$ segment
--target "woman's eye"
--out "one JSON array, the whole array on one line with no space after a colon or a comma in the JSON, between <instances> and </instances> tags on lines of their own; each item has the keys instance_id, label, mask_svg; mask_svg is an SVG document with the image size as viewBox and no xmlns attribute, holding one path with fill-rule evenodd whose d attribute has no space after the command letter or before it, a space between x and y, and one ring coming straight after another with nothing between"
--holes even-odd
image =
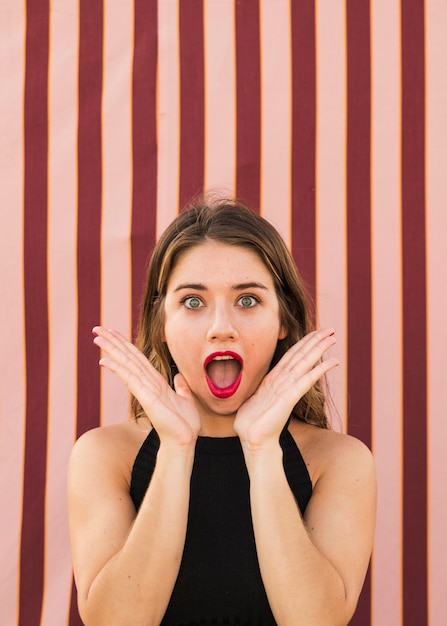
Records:
<instances>
[{"instance_id":1,"label":"woman's eye","mask_svg":"<svg viewBox=\"0 0 447 626\"><path fill-rule=\"evenodd\" d=\"M201 300L197 297L193 296L188 296L190 297L187 297L182 301L186 308L191 309L197 309L203 306L203 304Z\"/></svg>"},{"instance_id":2,"label":"woman's eye","mask_svg":"<svg viewBox=\"0 0 447 626\"><path fill-rule=\"evenodd\" d=\"M240 297L238 301L239 305L243 308L250 308L256 305L259 301L258 299L253 296L249 295L245 295Z\"/></svg>"}]
</instances>

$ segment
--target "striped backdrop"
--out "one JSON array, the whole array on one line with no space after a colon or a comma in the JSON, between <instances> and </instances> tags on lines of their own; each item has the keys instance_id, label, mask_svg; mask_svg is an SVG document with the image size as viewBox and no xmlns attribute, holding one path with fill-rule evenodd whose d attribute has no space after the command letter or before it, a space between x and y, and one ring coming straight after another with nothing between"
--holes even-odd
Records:
<instances>
[{"instance_id":1,"label":"striped backdrop","mask_svg":"<svg viewBox=\"0 0 447 626\"><path fill-rule=\"evenodd\" d=\"M333 427L347 430L372 447L378 466L379 502L377 537L371 567L353 624L357 626L444 626L447 582L446 391L447 305L447 2L441 0L65 0L0 0L0 496L0 621L3 626L79 626L72 580L66 514L66 465L75 438L89 428L127 418L128 398L117 380L98 368L90 330L98 322L132 335L147 257L157 237L191 195L215 187L239 196L275 224L284 237L316 297L319 320L338 329L337 353L343 363L331 380L337 410Z\"/></svg>"}]
</instances>

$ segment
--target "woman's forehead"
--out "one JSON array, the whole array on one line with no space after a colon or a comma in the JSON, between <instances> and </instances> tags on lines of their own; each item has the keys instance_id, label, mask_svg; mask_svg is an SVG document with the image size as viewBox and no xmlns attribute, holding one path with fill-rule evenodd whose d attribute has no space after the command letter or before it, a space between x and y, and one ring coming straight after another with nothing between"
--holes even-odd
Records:
<instances>
[{"instance_id":1,"label":"woman's forehead","mask_svg":"<svg viewBox=\"0 0 447 626\"><path fill-rule=\"evenodd\" d=\"M168 284L186 279L193 280L197 282L215 282L221 280L227 282L234 282L238 283L249 281L260 280L260 277L271 286L274 282L271 273L261 258L253 249L240 245L235 245L213 240L209 240L203 243L198 244L186 250L179 255L170 273Z\"/></svg>"}]
</instances>

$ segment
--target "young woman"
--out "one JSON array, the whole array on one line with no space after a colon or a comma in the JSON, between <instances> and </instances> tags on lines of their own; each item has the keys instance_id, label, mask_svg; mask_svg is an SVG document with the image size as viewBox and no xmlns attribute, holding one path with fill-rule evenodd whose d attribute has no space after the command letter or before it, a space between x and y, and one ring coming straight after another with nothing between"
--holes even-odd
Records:
<instances>
[{"instance_id":1,"label":"young woman","mask_svg":"<svg viewBox=\"0 0 447 626\"><path fill-rule=\"evenodd\" d=\"M181 213L160 239L151 258L136 347L115 331L96 326L94 342L103 352L100 364L118 375L133 395L133 418L125 423L92 430L81 437L74 447L69 470L69 511L73 558L80 614L86 626L268 625L345 626L354 612L370 557L375 521L375 470L369 449L355 439L329 429L321 380L338 360L323 357L336 341L333 329L312 330L304 288L284 242L268 222L235 201L223 201L213 206L197 205Z\"/></svg>"}]
</instances>

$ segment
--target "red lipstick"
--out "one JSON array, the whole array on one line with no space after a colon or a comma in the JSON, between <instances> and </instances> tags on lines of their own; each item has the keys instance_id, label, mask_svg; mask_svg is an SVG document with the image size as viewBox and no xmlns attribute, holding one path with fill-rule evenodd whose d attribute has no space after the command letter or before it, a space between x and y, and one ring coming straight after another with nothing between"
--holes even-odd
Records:
<instances>
[{"instance_id":1,"label":"red lipstick","mask_svg":"<svg viewBox=\"0 0 447 626\"><path fill-rule=\"evenodd\" d=\"M242 372L243 360L241 356L234 352L230 351L223 351L219 352L215 352L209 355L205 360L204 365L206 381L211 392L215 397L223 399L228 398L235 394L240 384L242 377ZM207 368L213 361L236 361L238 365L239 370L234 380L228 385L220 386L214 382L208 373Z\"/></svg>"}]
</instances>

